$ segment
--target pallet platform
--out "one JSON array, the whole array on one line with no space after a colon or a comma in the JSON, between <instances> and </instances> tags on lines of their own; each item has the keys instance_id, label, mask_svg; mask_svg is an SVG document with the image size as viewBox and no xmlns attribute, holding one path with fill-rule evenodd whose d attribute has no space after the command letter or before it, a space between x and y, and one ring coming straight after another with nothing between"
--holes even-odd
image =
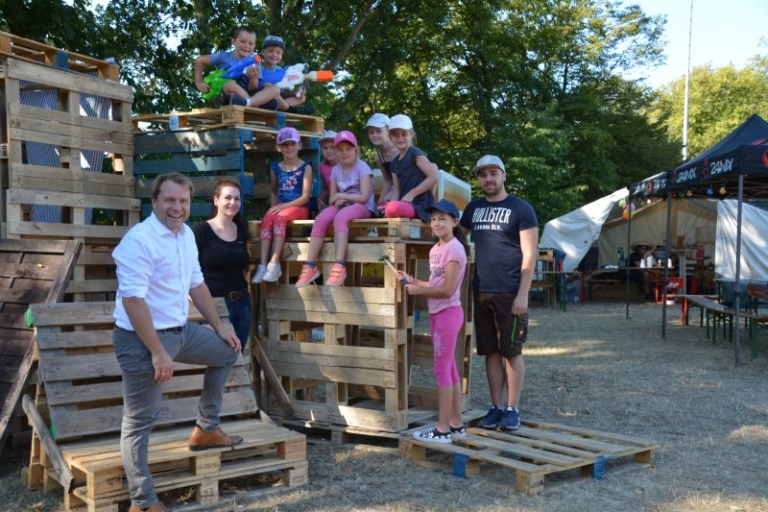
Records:
<instances>
[{"instance_id":1,"label":"pallet platform","mask_svg":"<svg viewBox=\"0 0 768 512\"><path fill-rule=\"evenodd\" d=\"M412 438L414 429L403 432L400 441L400 450L403 458L426 461L428 454L447 455L452 457L453 475L465 477L477 474L483 464L492 464L507 468L514 472L514 487L517 492L534 495L544 491L545 476L579 470L580 476L590 476L597 480L604 476L607 461L631 457L636 463L651 463L653 451L659 447L658 443L644 439L558 424L524 422L519 430L509 432L493 431L475 427L469 428L465 438L455 438L451 444L428 443Z\"/></svg>"},{"instance_id":2,"label":"pallet platform","mask_svg":"<svg viewBox=\"0 0 768 512\"><path fill-rule=\"evenodd\" d=\"M289 488L307 484L306 442L303 435L265 423L244 420L235 422L226 422L222 425L229 435L241 435L245 441L235 449L213 449L195 452L189 451L187 439L191 426L153 433L150 437L149 464L158 493L191 487L195 489L194 505L205 506L216 505L219 501L219 484L231 479L279 472L281 485ZM71 467L78 485L64 504L68 510L86 510L90 512L116 511L130 502L123 474L118 438L109 438L100 443L89 440L79 445L68 446L63 452L64 458Z\"/></svg>"},{"instance_id":3,"label":"pallet platform","mask_svg":"<svg viewBox=\"0 0 768 512\"><path fill-rule=\"evenodd\" d=\"M360 219L352 221L349 226L349 242L381 242L424 241L434 244L430 225L418 219L398 218L379 218L375 219ZM308 241L314 221L310 220L302 221L290 221L287 227L286 241ZM259 241L261 221L247 221L252 240ZM333 241L333 229L330 225L325 238L329 241Z\"/></svg>"},{"instance_id":4,"label":"pallet platform","mask_svg":"<svg viewBox=\"0 0 768 512\"><path fill-rule=\"evenodd\" d=\"M256 128L264 128L274 133L285 126L293 126L308 135L320 136L324 129L324 122L323 118L307 115L291 114L284 112L232 105L217 108L194 109L188 112L181 112L170 114L149 114L133 117L133 130L142 133L146 130L140 130L139 123L145 123L169 126L169 116L174 115L178 117L180 131L187 129L196 130L238 125Z\"/></svg>"}]
</instances>

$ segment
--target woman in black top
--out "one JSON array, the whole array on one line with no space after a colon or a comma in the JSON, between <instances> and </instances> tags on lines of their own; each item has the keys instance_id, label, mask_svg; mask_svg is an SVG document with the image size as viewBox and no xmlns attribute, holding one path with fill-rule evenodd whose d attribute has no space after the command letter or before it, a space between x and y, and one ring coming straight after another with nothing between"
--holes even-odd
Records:
<instances>
[{"instance_id":1,"label":"woman in black top","mask_svg":"<svg viewBox=\"0 0 768 512\"><path fill-rule=\"evenodd\" d=\"M229 179L222 179L217 183L213 196L212 218L205 222L196 223L193 228L199 253L199 260L205 281L213 297L225 297L230 320L241 343L245 345L249 338L252 313L246 278L246 272L250 263L247 245L249 234L241 218L241 188L239 182Z\"/></svg>"}]
</instances>

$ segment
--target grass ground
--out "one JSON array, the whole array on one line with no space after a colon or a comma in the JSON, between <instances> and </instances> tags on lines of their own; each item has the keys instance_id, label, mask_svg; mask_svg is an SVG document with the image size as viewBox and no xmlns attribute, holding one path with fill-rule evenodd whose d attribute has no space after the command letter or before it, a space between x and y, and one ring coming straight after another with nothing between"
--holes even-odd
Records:
<instances>
[{"instance_id":1,"label":"grass ground","mask_svg":"<svg viewBox=\"0 0 768 512\"><path fill-rule=\"evenodd\" d=\"M452 477L450 465L429 470L399 456L396 440L356 437L353 442L335 446L322 434L308 436L309 485L257 498L247 497L247 482L223 491L228 503L214 510L329 511L333 510L390 511L688 511L714 512L768 511L768 333L761 329L761 353L753 360L742 335L741 366L734 367L734 346L721 338L715 346L706 339L703 327L680 326L677 306L672 308L666 339L661 338L661 307L651 304L631 304L627 320L623 303L591 303L582 305L569 304L565 313L540 307L531 310L532 325L525 355L527 375L521 406L523 420L560 423L650 439L660 443L652 464L620 463L609 466L602 481L570 475L545 480L545 492L531 498L514 492L511 471L486 465L478 476L468 479ZM5 450L0 463L0 511L55 511L61 508L61 492L27 492L20 484L19 474L27 462L27 449ZM485 409L489 403L482 358L475 358L471 387L472 407Z\"/></svg>"}]
</instances>

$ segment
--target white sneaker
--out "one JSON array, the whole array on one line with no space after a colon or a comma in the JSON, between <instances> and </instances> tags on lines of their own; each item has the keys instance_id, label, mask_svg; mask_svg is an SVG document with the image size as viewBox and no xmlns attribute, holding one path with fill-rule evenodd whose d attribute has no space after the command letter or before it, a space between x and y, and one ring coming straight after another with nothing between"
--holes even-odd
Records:
<instances>
[{"instance_id":1,"label":"white sneaker","mask_svg":"<svg viewBox=\"0 0 768 512\"><path fill-rule=\"evenodd\" d=\"M280 263L271 262L267 265L267 269L263 276L263 281L268 282L276 282L282 274Z\"/></svg>"},{"instance_id":2,"label":"white sneaker","mask_svg":"<svg viewBox=\"0 0 768 512\"><path fill-rule=\"evenodd\" d=\"M252 278L251 282L255 284L261 283L265 274L267 270L267 266L259 264L261 265L258 265L257 269Z\"/></svg>"}]
</instances>

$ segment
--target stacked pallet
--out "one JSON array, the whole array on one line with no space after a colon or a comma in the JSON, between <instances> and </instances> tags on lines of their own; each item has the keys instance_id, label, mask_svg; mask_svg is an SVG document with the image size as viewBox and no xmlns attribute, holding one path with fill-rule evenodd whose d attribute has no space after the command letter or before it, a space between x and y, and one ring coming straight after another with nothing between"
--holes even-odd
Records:
<instances>
[{"instance_id":1,"label":"stacked pallet","mask_svg":"<svg viewBox=\"0 0 768 512\"><path fill-rule=\"evenodd\" d=\"M386 257L395 267L428 281L428 253L434 242L428 238L428 225L408 219L355 220L351 225L347 261L347 277L343 287L331 287L320 284L297 289L294 285L309 251L308 237L294 233L287 238L282 265L282 275L277 283L263 283L259 290L264 337L258 341L278 378L280 389L268 395L269 412L287 424L330 430L335 436L350 433L393 437L411 424L434 416L437 409L437 391L432 374L432 344L426 321L416 321L422 307L399 284L393 271L384 266ZM457 344L456 356L464 397L463 409L468 409L472 328L470 310L466 308L466 321ZM327 276L335 259L333 240L327 238L317 263L323 275ZM258 245L260 222L249 222L253 244ZM462 303L469 305L468 276L462 285ZM258 247L253 247L252 254L259 254Z\"/></svg>"},{"instance_id":2,"label":"stacked pallet","mask_svg":"<svg viewBox=\"0 0 768 512\"><path fill-rule=\"evenodd\" d=\"M133 139L131 119L132 88L117 83L118 68L114 64L52 47L5 33L0 33L0 78L3 158L0 162L2 197L0 204L1 236L9 238L73 239L85 243L85 257L76 270L70 293L77 293L77 300L87 300L86 293L104 293L113 291L115 286L109 251L139 218L139 202L133 195ZM95 273L95 281L87 284L91 271Z\"/></svg>"}]
</instances>

